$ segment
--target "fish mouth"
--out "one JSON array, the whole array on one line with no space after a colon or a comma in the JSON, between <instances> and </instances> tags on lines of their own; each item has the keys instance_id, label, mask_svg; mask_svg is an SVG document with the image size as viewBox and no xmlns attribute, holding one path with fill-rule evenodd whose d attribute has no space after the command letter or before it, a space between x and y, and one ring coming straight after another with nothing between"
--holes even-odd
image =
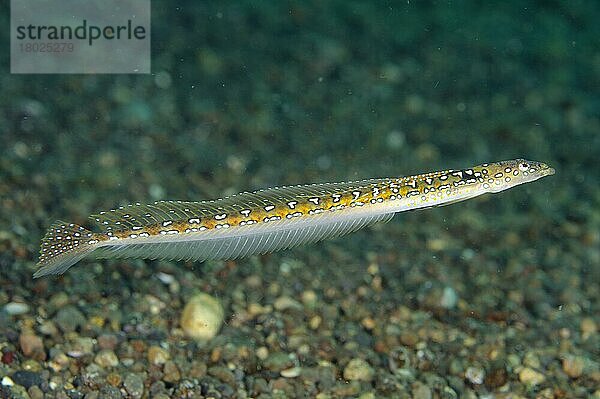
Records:
<instances>
[{"instance_id":1,"label":"fish mouth","mask_svg":"<svg viewBox=\"0 0 600 399\"><path fill-rule=\"evenodd\" d=\"M542 164L540 169L540 173L542 176L546 176L553 175L556 173L556 170L548 165L544 164Z\"/></svg>"}]
</instances>

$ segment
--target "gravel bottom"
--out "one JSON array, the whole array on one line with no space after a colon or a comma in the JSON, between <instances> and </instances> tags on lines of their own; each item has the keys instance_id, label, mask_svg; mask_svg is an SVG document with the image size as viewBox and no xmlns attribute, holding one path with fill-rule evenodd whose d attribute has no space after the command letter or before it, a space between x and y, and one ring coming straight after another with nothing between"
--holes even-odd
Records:
<instances>
[{"instance_id":1,"label":"gravel bottom","mask_svg":"<svg viewBox=\"0 0 600 399\"><path fill-rule=\"evenodd\" d=\"M585 2L494 7L476 2L404 2L382 8L374 2L272 3L153 3L152 75L0 75L0 398L422 398L600 398L600 210L598 94L589 88L598 87L598 11ZM338 239L275 254L228 262L84 261L59 278L32 279L41 236L56 218L84 225L90 213L120 205L166 199L202 200L269 186L404 175L519 157L547 162L557 170L556 175L506 192L446 207L398 215L392 222ZM1 4L0 21L8 27L8 4ZM9 66L7 50L0 57Z\"/></svg>"}]
</instances>

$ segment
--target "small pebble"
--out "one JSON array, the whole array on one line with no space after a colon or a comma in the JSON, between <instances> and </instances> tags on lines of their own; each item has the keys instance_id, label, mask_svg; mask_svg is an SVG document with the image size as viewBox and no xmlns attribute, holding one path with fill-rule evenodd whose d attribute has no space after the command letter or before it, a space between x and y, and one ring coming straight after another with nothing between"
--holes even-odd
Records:
<instances>
[{"instance_id":1,"label":"small pebble","mask_svg":"<svg viewBox=\"0 0 600 399\"><path fill-rule=\"evenodd\" d=\"M172 282L176 281L174 276L173 275L162 272L158 272L156 275L159 280L164 284L168 285L174 283Z\"/></svg>"},{"instance_id":2,"label":"small pebble","mask_svg":"<svg viewBox=\"0 0 600 399\"><path fill-rule=\"evenodd\" d=\"M52 360L47 364L56 372L58 372L62 370L69 365L70 361L69 357L61 351L51 350L52 356Z\"/></svg>"},{"instance_id":3,"label":"small pebble","mask_svg":"<svg viewBox=\"0 0 600 399\"><path fill-rule=\"evenodd\" d=\"M60 309L57 313L53 320L62 332L66 333L73 332L84 325L85 325L86 321L85 317L78 309L73 306L67 306Z\"/></svg>"},{"instance_id":4,"label":"small pebble","mask_svg":"<svg viewBox=\"0 0 600 399\"><path fill-rule=\"evenodd\" d=\"M485 371L483 368L479 367L468 367L465 373L465 378L471 383L475 385L479 385L483 383L485 376Z\"/></svg>"},{"instance_id":5,"label":"small pebble","mask_svg":"<svg viewBox=\"0 0 600 399\"><path fill-rule=\"evenodd\" d=\"M374 371L372 367L364 360L359 358L354 358L348 363L344 369L343 374L344 379L351 381L355 380L362 381L371 381L374 375Z\"/></svg>"},{"instance_id":6,"label":"small pebble","mask_svg":"<svg viewBox=\"0 0 600 399\"><path fill-rule=\"evenodd\" d=\"M248 306L248 312L252 317L263 314L268 314L272 312L272 306L270 305L263 306L257 303L250 303Z\"/></svg>"},{"instance_id":7,"label":"small pebble","mask_svg":"<svg viewBox=\"0 0 600 399\"><path fill-rule=\"evenodd\" d=\"M43 380L40 373L26 370L20 370L13 373L11 377L13 381L17 384L22 386L26 388L30 388L32 386L38 386L42 384Z\"/></svg>"},{"instance_id":8,"label":"small pebble","mask_svg":"<svg viewBox=\"0 0 600 399\"><path fill-rule=\"evenodd\" d=\"M369 330L373 330L376 326L377 323L376 320L371 317L366 317L361 320L361 324L365 329Z\"/></svg>"},{"instance_id":9,"label":"small pebble","mask_svg":"<svg viewBox=\"0 0 600 399\"><path fill-rule=\"evenodd\" d=\"M29 311L29 307L27 304L19 302L9 302L3 308L6 313L10 315L21 315L26 313Z\"/></svg>"},{"instance_id":10,"label":"small pebble","mask_svg":"<svg viewBox=\"0 0 600 399\"><path fill-rule=\"evenodd\" d=\"M0 360L3 364L5 364L9 365L15 360L16 356L15 352L10 350L3 350L1 355Z\"/></svg>"},{"instance_id":11,"label":"small pebble","mask_svg":"<svg viewBox=\"0 0 600 399\"><path fill-rule=\"evenodd\" d=\"M44 320L41 324L39 328L39 331L44 335L50 336L54 336L58 334L58 330L55 324L52 320Z\"/></svg>"},{"instance_id":12,"label":"small pebble","mask_svg":"<svg viewBox=\"0 0 600 399\"><path fill-rule=\"evenodd\" d=\"M179 370L176 364L172 361L167 361L164 366L164 378L163 376L164 381L171 383L175 383L181 379L181 375Z\"/></svg>"},{"instance_id":13,"label":"small pebble","mask_svg":"<svg viewBox=\"0 0 600 399\"><path fill-rule=\"evenodd\" d=\"M148 350L148 354L147 356L148 360L151 364L158 365L164 364L170 357L169 353L164 349L158 346L151 346Z\"/></svg>"},{"instance_id":14,"label":"small pebble","mask_svg":"<svg viewBox=\"0 0 600 399\"><path fill-rule=\"evenodd\" d=\"M539 385L545 381L545 376L541 373L529 367L524 367L519 373L519 380L524 383L530 385Z\"/></svg>"},{"instance_id":15,"label":"small pebble","mask_svg":"<svg viewBox=\"0 0 600 399\"><path fill-rule=\"evenodd\" d=\"M104 334L99 336L97 340L99 348L102 349L109 349L114 350L117 345L118 341L117 337L113 334Z\"/></svg>"},{"instance_id":16,"label":"small pebble","mask_svg":"<svg viewBox=\"0 0 600 399\"><path fill-rule=\"evenodd\" d=\"M213 366L208 369L208 374L216 378L222 382L231 385L235 385L236 381L235 375L232 371L227 368L223 366Z\"/></svg>"},{"instance_id":17,"label":"small pebble","mask_svg":"<svg viewBox=\"0 0 600 399\"><path fill-rule=\"evenodd\" d=\"M88 337L78 337L66 346L66 352L70 357L77 358L93 353L94 343L93 339Z\"/></svg>"},{"instance_id":18,"label":"small pebble","mask_svg":"<svg viewBox=\"0 0 600 399\"><path fill-rule=\"evenodd\" d=\"M293 367L281 371L280 373L282 377L289 378L294 378L299 376L301 372L301 368L299 367Z\"/></svg>"},{"instance_id":19,"label":"small pebble","mask_svg":"<svg viewBox=\"0 0 600 399\"><path fill-rule=\"evenodd\" d=\"M49 307L55 310L62 308L68 305L69 301L69 297L66 293L61 291L53 295L52 296L49 300Z\"/></svg>"},{"instance_id":20,"label":"small pebble","mask_svg":"<svg viewBox=\"0 0 600 399\"><path fill-rule=\"evenodd\" d=\"M44 394L42 390L36 385L32 385L27 391L30 397L30 399L42 399L44 398Z\"/></svg>"},{"instance_id":21,"label":"small pebble","mask_svg":"<svg viewBox=\"0 0 600 399\"><path fill-rule=\"evenodd\" d=\"M485 379L485 383L488 387L493 388L498 388L502 386L506 383L508 378L508 374L504 367L499 367L497 368L493 368L486 374Z\"/></svg>"},{"instance_id":22,"label":"small pebble","mask_svg":"<svg viewBox=\"0 0 600 399\"><path fill-rule=\"evenodd\" d=\"M539 357L535 352L531 351L530 351L526 353L525 354L523 358L523 365L527 366L531 368L538 369L541 367L541 363Z\"/></svg>"},{"instance_id":23,"label":"small pebble","mask_svg":"<svg viewBox=\"0 0 600 399\"><path fill-rule=\"evenodd\" d=\"M11 387L9 386L14 386L15 383L14 382L10 377L6 376L4 376L0 382L0 383L2 386L6 386Z\"/></svg>"},{"instance_id":24,"label":"small pebble","mask_svg":"<svg viewBox=\"0 0 600 399\"><path fill-rule=\"evenodd\" d=\"M263 366L267 369L272 371L279 372L292 366L293 366L292 360L288 354L284 352L271 352L263 362Z\"/></svg>"},{"instance_id":25,"label":"small pebble","mask_svg":"<svg viewBox=\"0 0 600 399\"><path fill-rule=\"evenodd\" d=\"M21 369L30 371L39 372L43 370L43 367L41 363L35 360L31 359L23 359L21 362Z\"/></svg>"},{"instance_id":26,"label":"small pebble","mask_svg":"<svg viewBox=\"0 0 600 399\"><path fill-rule=\"evenodd\" d=\"M316 293L315 292L311 290L307 290L302 293L302 297L301 298L303 303L306 307L310 309L314 309L318 302L318 298Z\"/></svg>"},{"instance_id":27,"label":"small pebble","mask_svg":"<svg viewBox=\"0 0 600 399\"><path fill-rule=\"evenodd\" d=\"M30 399L30 398L26 390L23 386L19 385L16 385L10 388L10 399ZM1 391L0 391L1 394L3 392Z\"/></svg>"},{"instance_id":28,"label":"small pebble","mask_svg":"<svg viewBox=\"0 0 600 399\"><path fill-rule=\"evenodd\" d=\"M181 317L180 324L185 334L190 338L202 341L207 341L213 338L218 332L222 323L224 315L223 307L217 299L205 293L201 293L191 298L184 308Z\"/></svg>"},{"instance_id":29,"label":"small pebble","mask_svg":"<svg viewBox=\"0 0 600 399\"><path fill-rule=\"evenodd\" d=\"M299 302L292 298L288 296L281 296L276 299L274 303L274 308L277 310L282 311L288 309L302 309L302 305Z\"/></svg>"},{"instance_id":30,"label":"small pebble","mask_svg":"<svg viewBox=\"0 0 600 399\"><path fill-rule=\"evenodd\" d=\"M597 333L598 329L598 327L594 319L588 317L581 320L580 326L582 334L582 338L585 340Z\"/></svg>"},{"instance_id":31,"label":"small pebble","mask_svg":"<svg viewBox=\"0 0 600 399\"><path fill-rule=\"evenodd\" d=\"M263 346L262 346L258 348L257 347L255 354L256 352L256 356L261 360L265 360L268 357L269 353L269 349Z\"/></svg>"},{"instance_id":32,"label":"small pebble","mask_svg":"<svg viewBox=\"0 0 600 399\"><path fill-rule=\"evenodd\" d=\"M126 375L123 384L123 386L129 395L133 398L142 398L144 391L144 383L143 378L138 375L139 374L130 373Z\"/></svg>"},{"instance_id":33,"label":"small pebble","mask_svg":"<svg viewBox=\"0 0 600 399\"><path fill-rule=\"evenodd\" d=\"M113 386L109 385L106 385L102 387L101 386L98 398L101 399L120 399L123 397L119 389Z\"/></svg>"},{"instance_id":34,"label":"small pebble","mask_svg":"<svg viewBox=\"0 0 600 399\"><path fill-rule=\"evenodd\" d=\"M432 393L431 389L427 386L421 383L416 382L412 392L413 394L413 398L416 399L431 399L432 397Z\"/></svg>"},{"instance_id":35,"label":"small pebble","mask_svg":"<svg viewBox=\"0 0 600 399\"><path fill-rule=\"evenodd\" d=\"M361 390L361 385L359 381L341 382L341 381L336 383L336 384L332 389L333 398L339 398L354 397L358 395Z\"/></svg>"},{"instance_id":36,"label":"small pebble","mask_svg":"<svg viewBox=\"0 0 600 399\"><path fill-rule=\"evenodd\" d=\"M563 370L568 376L572 378L576 378L580 377L583 373L585 366L585 359L579 356L574 356L568 355L563 358L562 362L562 366Z\"/></svg>"},{"instance_id":37,"label":"small pebble","mask_svg":"<svg viewBox=\"0 0 600 399\"><path fill-rule=\"evenodd\" d=\"M440 306L446 309L451 309L455 307L457 303L458 299L458 296L455 290L451 287L445 287L443 290L442 296L440 300Z\"/></svg>"},{"instance_id":38,"label":"small pebble","mask_svg":"<svg viewBox=\"0 0 600 399\"><path fill-rule=\"evenodd\" d=\"M322 322L322 320L321 316L317 315L314 316L309 319L309 327L313 330L314 330L318 329Z\"/></svg>"},{"instance_id":39,"label":"small pebble","mask_svg":"<svg viewBox=\"0 0 600 399\"><path fill-rule=\"evenodd\" d=\"M195 361L195 360L191 362L190 366L186 371L187 377L190 378L194 378L198 379L203 377L206 375L207 371L207 365L203 362Z\"/></svg>"},{"instance_id":40,"label":"small pebble","mask_svg":"<svg viewBox=\"0 0 600 399\"><path fill-rule=\"evenodd\" d=\"M116 354L112 350L104 349L98 352L94 359L95 363L104 368L115 367L119 364L119 360Z\"/></svg>"},{"instance_id":41,"label":"small pebble","mask_svg":"<svg viewBox=\"0 0 600 399\"><path fill-rule=\"evenodd\" d=\"M101 329L104 325L106 322L105 318L99 315L94 315L89 318L89 323L90 325L99 329Z\"/></svg>"},{"instance_id":42,"label":"small pebble","mask_svg":"<svg viewBox=\"0 0 600 399\"><path fill-rule=\"evenodd\" d=\"M117 387L121 385L122 379L121 375L116 373L111 373L106 376L106 381L111 385Z\"/></svg>"},{"instance_id":43,"label":"small pebble","mask_svg":"<svg viewBox=\"0 0 600 399\"><path fill-rule=\"evenodd\" d=\"M25 356L38 360L42 361L46 359L46 354L43 343L42 339L31 332L24 332L19 337L19 343L22 351Z\"/></svg>"}]
</instances>

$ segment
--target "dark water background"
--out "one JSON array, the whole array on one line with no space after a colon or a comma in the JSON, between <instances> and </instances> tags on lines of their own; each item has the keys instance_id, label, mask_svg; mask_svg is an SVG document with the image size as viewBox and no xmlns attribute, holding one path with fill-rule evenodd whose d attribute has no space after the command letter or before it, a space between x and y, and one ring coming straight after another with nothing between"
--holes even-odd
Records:
<instances>
[{"instance_id":1,"label":"dark water background","mask_svg":"<svg viewBox=\"0 0 600 399\"><path fill-rule=\"evenodd\" d=\"M152 75L10 75L8 51L0 54L0 304L26 303L30 310L24 315L1 314L0 350L14 354L15 360L0 363L0 374L10 376L27 369L41 378L37 386L49 395L123 395L132 393L106 376L134 371L144 383L146 392L171 396L200 395L284 397L327 395L321 397L492 397L514 393L526 397L600 397L600 340L599 336L600 260L600 8L595 2L571 1L482 3L464 1L354 2L152 2ZM557 175L504 193L452 206L396 216L391 223L341 239L274 255L229 263L193 264L131 261L82 263L60 279L32 280L40 239L49 224L57 218L85 224L88 214L128 203L168 199L201 200L267 186L405 175L519 157L543 161L556 168ZM194 344L174 334L183 303L195 291L207 292L223 301L227 321L254 302L269 307L282 297L296 299L300 309L277 309L226 325L208 347ZM96 339L106 334L119 339L114 351L120 359L141 347L132 367L123 361L91 382L85 375L99 348L58 371L47 363L74 337L40 331L42 320L54 320L61 308L75 309L84 319L71 333ZM291 356L302 375L289 379L259 356L213 355L220 348L253 353L260 347ZM148 366L147 347L165 345L181 377L170 381L163 366ZM25 356L19 340L27 328L42 339L46 356ZM344 379L344 370L352 359L365 359L373 374L367 379ZM158 270L173 275L182 288L173 293L155 277ZM148 296L159 299L165 310L156 316L147 309ZM316 310L301 305L304 292L316 292ZM0 6L0 25L9 26L8 6ZM317 315L324 321L315 329L308 324ZM8 30L1 30L0 38L8 50ZM106 321L95 327L95 315Z\"/></svg>"}]
</instances>

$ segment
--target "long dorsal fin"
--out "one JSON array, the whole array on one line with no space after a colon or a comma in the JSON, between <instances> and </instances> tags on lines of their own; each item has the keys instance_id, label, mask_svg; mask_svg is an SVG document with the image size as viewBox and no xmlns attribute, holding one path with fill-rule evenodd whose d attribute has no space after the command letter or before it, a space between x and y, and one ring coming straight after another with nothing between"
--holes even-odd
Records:
<instances>
[{"instance_id":1,"label":"long dorsal fin","mask_svg":"<svg viewBox=\"0 0 600 399\"><path fill-rule=\"evenodd\" d=\"M148 205L137 203L120 207L90 216L93 222L104 232L131 229L135 226L157 224L167 221L185 220L192 218L202 218L211 217L216 214L238 212L246 208L256 208L271 205L280 205L296 200L305 200L310 197L325 196L362 188L385 179L372 179L355 182L341 183L329 183L280 187L250 192L245 192L215 200L194 202L182 201L158 201Z\"/></svg>"}]
</instances>

